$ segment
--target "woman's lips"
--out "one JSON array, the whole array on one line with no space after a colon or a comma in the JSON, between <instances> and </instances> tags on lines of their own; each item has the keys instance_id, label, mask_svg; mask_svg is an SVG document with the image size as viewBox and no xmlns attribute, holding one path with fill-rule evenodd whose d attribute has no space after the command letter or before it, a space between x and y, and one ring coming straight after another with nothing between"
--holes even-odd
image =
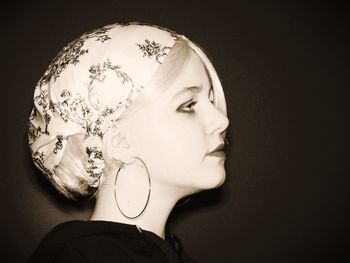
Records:
<instances>
[{"instance_id":1,"label":"woman's lips","mask_svg":"<svg viewBox=\"0 0 350 263\"><path fill-rule=\"evenodd\" d=\"M223 151L216 151L212 152L206 155L210 156L217 157L225 158L226 156L225 152Z\"/></svg>"}]
</instances>

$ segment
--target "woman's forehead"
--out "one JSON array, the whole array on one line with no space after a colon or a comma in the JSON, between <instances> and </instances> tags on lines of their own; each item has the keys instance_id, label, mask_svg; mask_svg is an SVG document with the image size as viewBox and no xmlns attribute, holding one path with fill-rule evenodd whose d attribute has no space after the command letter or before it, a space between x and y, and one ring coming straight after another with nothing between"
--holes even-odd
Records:
<instances>
[{"instance_id":1,"label":"woman's forehead","mask_svg":"<svg viewBox=\"0 0 350 263\"><path fill-rule=\"evenodd\" d=\"M192 51L189 59L181 71L176 78L170 90L173 96L177 97L189 92L195 93L199 93L203 90L207 90L211 87L210 82L210 78L206 69L202 61L198 55L193 51Z\"/></svg>"}]
</instances>

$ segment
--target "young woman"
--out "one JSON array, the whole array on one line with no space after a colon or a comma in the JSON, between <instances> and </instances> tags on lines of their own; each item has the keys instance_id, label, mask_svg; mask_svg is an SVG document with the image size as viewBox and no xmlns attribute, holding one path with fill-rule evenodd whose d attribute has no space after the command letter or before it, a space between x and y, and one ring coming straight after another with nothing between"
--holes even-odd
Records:
<instances>
[{"instance_id":1,"label":"young woman","mask_svg":"<svg viewBox=\"0 0 350 263\"><path fill-rule=\"evenodd\" d=\"M166 231L166 223L169 215L178 200L200 191L219 187L225 181L225 155L222 150L229 121L227 117L224 93L219 79L211 63L200 47L182 35L161 27L137 23L108 25L87 33L65 46L54 59L35 88L34 104L29 123L29 143L34 163L62 194L71 199L95 197L97 202L89 221L69 221L56 226L42 241L28 262L195 262L182 249L178 238Z\"/></svg>"}]
</instances>

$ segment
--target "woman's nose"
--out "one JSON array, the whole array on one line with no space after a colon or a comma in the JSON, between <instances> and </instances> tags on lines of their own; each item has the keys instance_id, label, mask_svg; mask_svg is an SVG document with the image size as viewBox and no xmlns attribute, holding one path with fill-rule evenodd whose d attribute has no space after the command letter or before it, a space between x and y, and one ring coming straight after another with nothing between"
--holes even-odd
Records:
<instances>
[{"instance_id":1,"label":"woman's nose","mask_svg":"<svg viewBox=\"0 0 350 263\"><path fill-rule=\"evenodd\" d=\"M210 134L222 134L228 128L229 124L229 120L226 114L224 114L221 110L217 108L213 105L212 110L210 113L208 128L209 135Z\"/></svg>"}]
</instances>

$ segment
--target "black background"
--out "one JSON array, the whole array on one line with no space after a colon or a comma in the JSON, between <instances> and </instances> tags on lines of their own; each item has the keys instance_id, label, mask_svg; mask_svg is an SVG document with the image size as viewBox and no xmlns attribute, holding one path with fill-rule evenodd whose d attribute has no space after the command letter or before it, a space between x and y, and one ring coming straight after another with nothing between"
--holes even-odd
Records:
<instances>
[{"instance_id":1,"label":"black background","mask_svg":"<svg viewBox=\"0 0 350 263\"><path fill-rule=\"evenodd\" d=\"M222 79L227 98L230 122L228 158L226 162L227 180L224 187L194 196L189 203L175 210L170 219L169 226L182 240L188 252L200 262L234 262L238 263L265 262L349 262L349 173L346 168L349 163L347 123L349 119L347 110L349 59L347 54L349 43L349 7L340 1L226 1L211 1L207 3L191 1L47 1L43 3L9 3L10 7L2 8L1 66L2 70L1 105L2 144L1 205L1 262L24 262L47 231L64 220L88 218L92 203L75 204L60 197L32 165L27 147L26 124L32 103L34 87L51 60L64 45L86 31L114 22L140 21L161 25L184 34L204 47L211 56L214 64Z\"/></svg>"}]
</instances>

